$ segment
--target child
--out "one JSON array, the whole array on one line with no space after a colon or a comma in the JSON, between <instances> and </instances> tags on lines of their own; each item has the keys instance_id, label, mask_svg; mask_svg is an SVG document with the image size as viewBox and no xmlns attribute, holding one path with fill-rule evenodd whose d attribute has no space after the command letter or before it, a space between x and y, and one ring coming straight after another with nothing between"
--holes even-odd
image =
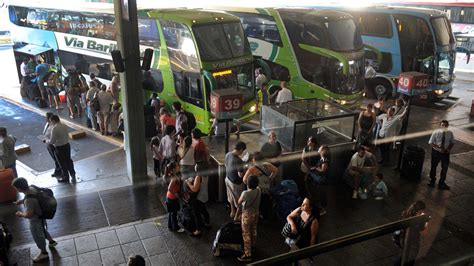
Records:
<instances>
[{"instance_id":1,"label":"child","mask_svg":"<svg viewBox=\"0 0 474 266\"><path fill-rule=\"evenodd\" d=\"M382 200L383 198L388 196L388 189L384 181L383 180L383 174L381 173L379 173L375 175L375 179L373 183L369 186L369 191L371 191L376 200Z\"/></svg>"},{"instance_id":2,"label":"child","mask_svg":"<svg viewBox=\"0 0 474 266\"><path fill-rule=\"evenodd\" d=\"M158 136L156 136L151 139L150 146L153 155L154 165L154 171L156 179L157 179L160 177L161 173L161 166L160 168L161 162L161 156L159 152L160 140Z\"/></svg>"},{"instance_id":3,"label":"child","mask_svg":"<svg viewBox=\"0 0 474 266\"><path fill-rule=\"evenodd\" d=\"M166 202L167 210L169 214L168 223L168 227L170 231L178 232L181 233L185 231L184 229L179 227L177 217L178 212L180 209L179 194L181 190L182 185L180 177L175 174L176 166L177 166L175 162L170 162L165 168L165 176L170 177L170 181L167 192L166 197Z\"/></svg>"}]
</instances>

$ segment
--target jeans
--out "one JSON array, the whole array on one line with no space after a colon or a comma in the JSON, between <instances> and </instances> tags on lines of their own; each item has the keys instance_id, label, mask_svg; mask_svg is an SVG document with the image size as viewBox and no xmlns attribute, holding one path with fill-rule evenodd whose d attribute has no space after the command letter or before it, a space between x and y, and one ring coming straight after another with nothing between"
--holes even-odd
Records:
<instances>
[{"instance_id":1,"label":"jeans","mask_svg":"<svg viewBox=\"0 0 474 266\"><path fill-rule=\"evenodd\" d=\"M445 182L448 169L450 160L450 156L449 153L442 153L434 149L432 149L431 158L431 166L430 177L433 184L436 180L436 173L437 167L440 161L441 161L441 170L439 184L444 184Z\"/></svg>"},{"instance_id":2,"label":"jeans","mask_svg":"<svg viewBox=\"0 0 474 266\"><path fill-rule=\"evenodd\" d=\"M42 253L46 253L46 236L45 232L48 234L44 226L45 225L41 219L35 218L34 219L30 219L30 231L32 235L34 241L38 248L40 249Z\"/></svg>"}]
</instances>

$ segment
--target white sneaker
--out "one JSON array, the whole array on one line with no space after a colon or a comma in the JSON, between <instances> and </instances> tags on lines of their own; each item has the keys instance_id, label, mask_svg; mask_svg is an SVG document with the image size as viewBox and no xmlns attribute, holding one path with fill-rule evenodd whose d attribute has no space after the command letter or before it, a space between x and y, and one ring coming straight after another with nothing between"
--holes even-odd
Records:
<instances>
[{"instance_id":1,"label":"white sneaker","mask_svg":"<svg viewBox=\"0 0 474 266\"><path fill-rule=\"evenodd\" d=\"M49 259L49 257L48 253L44 253L46 254L40 252L37 256L33 258L33 262L38 262Z\"/></svg>"},{"instance_id":2,"label":"white sneaker","mask_svg":"<svg viewBox=\"0 0 474 266\"><path fill-rule=\"evenodd\" d=\"M184 233L185 231L185 229L181 228L176 231L179 233Z\"/></svg>"},{"instance_id":3,"label":"white sneaker","mask_svg":"<svg viewBox=\"0 0 474 266\"><path fill-rule=\"evenodd\" d=\"M358 192L356 191L358 190L354 190L352 195L352 199L357 199Z\"/></svg>"},{"instance_id":4,"label":"white sneaker","mask_svg":"<svg viewBox=\"0 0 474 266\"><path fill-rule=\"evenodd\" d=\"M374 198L376 199L374 200L383 200L383 197L379 196Z\"/></svg>"},{"instance_id":5,"label":"white sneaker","mask_svg":"<svg viewBox=\"0 0 474 266\"><path fill-rule=\"evenodd\" d=\"M322 216L326 214L327 214L327 213L326 209L322 208L320 211L320 216Z\"/></svg>"}]
</instances>

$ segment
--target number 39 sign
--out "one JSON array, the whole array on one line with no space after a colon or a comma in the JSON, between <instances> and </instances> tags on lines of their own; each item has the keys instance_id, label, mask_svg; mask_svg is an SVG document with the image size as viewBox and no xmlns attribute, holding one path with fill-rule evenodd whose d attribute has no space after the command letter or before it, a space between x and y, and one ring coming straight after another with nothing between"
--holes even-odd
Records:
<instances>
[{"instance_id":1,"label":"number 39 sign","mask_svg":"<svg viewBox=\"0 0 474 266\"><path fill-rule=\"evenodd\" d=\"M221 90L216 90L212 92L210 101L210 105L211 112L216 118L221 119L229 119L240 118L242 111L242 106L243 98L242 93L234 89L219 89Z\"/></svg>"},{"instance_id":2,"label":"number 39 sign","mask_svg":"<svg viewBox=\"0 0 474 266\"><path fill-rule=\"evenodd\" d=\"M414 95L418 95L426 93L426 90L429 84L429 76L425 74L417 72L404 72L400 74L399 78L397 91L402 94L414 96Z\"/></svg>"}]
</instances>

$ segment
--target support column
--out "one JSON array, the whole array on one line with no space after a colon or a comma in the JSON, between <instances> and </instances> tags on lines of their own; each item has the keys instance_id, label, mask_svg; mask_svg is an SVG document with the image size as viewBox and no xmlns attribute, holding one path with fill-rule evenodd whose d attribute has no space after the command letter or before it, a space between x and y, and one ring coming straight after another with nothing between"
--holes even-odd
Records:
<instances>
[{"instance_id":1,"label":"support column","mask_svg":"<svg viewBox=\"0 0 474 266\"><path fill-rule=\"evenodd\" d=\"M141 82L140 56L138 32L137 9L136 0L121 0L114 3L116 30L116 37L119 49L124 60L125 68L125 72L120 73L121 92L124 117L124 121L127 173L129 178L134 185L147 180L147 167L144 125L143 92Z\"/></svg>"}]
</instances>

